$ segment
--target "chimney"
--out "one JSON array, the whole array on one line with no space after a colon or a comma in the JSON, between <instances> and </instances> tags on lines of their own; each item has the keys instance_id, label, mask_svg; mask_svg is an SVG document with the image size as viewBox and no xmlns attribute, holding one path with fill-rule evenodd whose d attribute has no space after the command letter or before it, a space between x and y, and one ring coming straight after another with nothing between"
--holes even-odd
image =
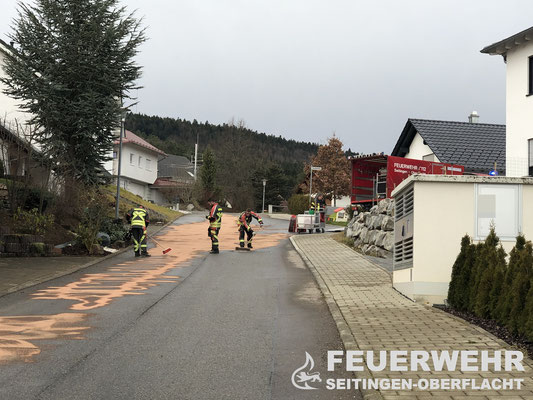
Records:
<instances>
[{"instance_id":1,"label":"chimney","mask_svg":"<svg viewBox=\"0 0 533 400\"><path fill-rule=\"evenodd\" d=\"M479 116L477 112L478 111L472 111L468 118L469 122L470 123L478 123L479 121Z\"/></svg>"}]
</instances>

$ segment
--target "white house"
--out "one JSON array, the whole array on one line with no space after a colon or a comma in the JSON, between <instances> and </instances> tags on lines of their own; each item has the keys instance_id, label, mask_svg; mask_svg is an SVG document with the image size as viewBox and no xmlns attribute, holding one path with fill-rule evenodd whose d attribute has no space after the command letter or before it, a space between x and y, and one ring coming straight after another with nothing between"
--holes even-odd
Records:
<instances>
[{"instance_id":1,"label":"white house","mask_svg":"<svg viewBox=\"0 0 533 400\"><path fill-rule=\"evenodd\" d=\"M469 122L445 121L418 119L409 118L391 154L398 157L459 165L464 166L465 172L487 174L496 167L497 171L501 174L505 171L505 148L506 126L502 125L479 123L477 114L474 110L469 117Z\"/></svg>"},{"instance_id":2,"label":"white house","mask_svg":"<svg viewBox=\"0 0 533 400\"><path fill-rule=\"evenodd\" d=\"M506 66L506 122L507 126L506 143L506 175L512 177L533 176L533 27L481 49L482 53L493 55L502 55Z\"/></svg>"},{"instance_id":3,"label":"white house","mask_svg":"<svg viewBox=\"0 0 533 400\"><path fill-rule=\"evenodd\" d=\"M150 144L146 141L133 133L126 130L122 139L121 172L121 187L141 197L146 200L160 203L158 195L151 187L157 179L158 175L158 161L167 156L164 152ZM117 178L118 172L119 139L117 138L114 143L113 159L104 164L105 169L113 176Z\"/></svg>"}]
</instances>

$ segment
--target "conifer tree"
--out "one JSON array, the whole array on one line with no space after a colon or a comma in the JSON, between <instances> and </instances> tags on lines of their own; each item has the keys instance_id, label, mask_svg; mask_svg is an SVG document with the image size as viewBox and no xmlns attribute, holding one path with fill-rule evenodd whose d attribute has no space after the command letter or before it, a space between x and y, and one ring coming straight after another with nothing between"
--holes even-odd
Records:
<instances>
[{"instance_id":1,"label":"conifer tree","mask_svg":"<svg viewBox=\"0 0 533 400\"><path fill-rule=\"evenodd\" d=\"M456 259L452 268L452 274L449 286L447 301L451 307L459 310L463 308L462 299L461 295L464 290L462 279L466 265L467 252L471 244L471 238L466 234L461 241L461 245L460 252Z\"/></svg>"},{"instance_id":2,"label":"conifer tree","mask_svg":"<svg viewBox=\"0 0 533 400\"><path fill-rule=\"evenodd\" d=\"M67 183L79 180L87 184L96 183L104 161L108 160L114 137L113 132L119 125L121 113L121 98L126 98L129 91L136 88L135 81L140 75L140 68L134 60L140 44L145 40L144 31L135 17L117 4L118 0L66 0L62 1L36 0L30 5L19 2L19 13L13 24L14 31L8 35L13 44L13 50L6 55L4 67L7 76L0 81L6 86L5 93L20 101L22 109L32 114L31 122L36 128L36 141L52 162L58 175L64 178Z\"/></svg>"},{"instance_id":3,"label":"conifer tree","mask_svg":"<svg viewBox=\"0 0 533 400\"><path fill-rule=\"evenodd\" d=\"M525 248L526 241L523 235L517 236L515 245L510 252L509 262L504 277L500 296L499 297L495 312L495 318L501 323L505 323L509 317L511 308L511 298L513 282L517 274L519 267L519 262L521 255Z\"/></svg>"},{"instance_id":4,"label":"conifer tree","mask_svg":"<svg viewBox=\"0 0 533 400\"><path fill-rule=\"evenodd\" d=\"M499 244L499 239L496 234L494 228L491 228L490 232L486 239L476 260L476 281L475 290L471 295L473 309L472 310L477 316L484 317L491 317L492 307L495 303L491 297L491 293L496 286L495 275L502 275L503 280L503 272L505 268L505 253Z\"/></svg>"},{"instance_id":5,"label":"conifer tree","mask_svg":"<svg viewBox=\"0 0 533 400\"><path fill-rule=\"evenodd\" d=\"M509 316L507 320L507 327L514 333L524 333L524 327L523 325L526 318L524 314L526 299L531 286L533 263L533 250L531 242L527 242L523 251L522 250L518 261L517 272L513 281L511 289L510 304L511 306Z\"/></svg>"}]
</instances>

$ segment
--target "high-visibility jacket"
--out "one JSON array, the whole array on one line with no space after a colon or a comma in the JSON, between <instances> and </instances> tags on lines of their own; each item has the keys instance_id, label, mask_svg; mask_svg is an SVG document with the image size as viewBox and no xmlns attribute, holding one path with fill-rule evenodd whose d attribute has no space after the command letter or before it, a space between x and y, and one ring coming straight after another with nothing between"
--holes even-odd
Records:
<instances>
[{"instance_id":1,"label":"high-visibility jacket","mask_svg":"<svg viewBox=\"0 0 533 400\"><path fill-rule=\"evenodd\" d=\"M324 212L325 211L325 207L326 205L324 200L317 200L319 199L315 200L311 203L311 209L318 213L320 212Z\"/></svg>"},{"instance_id":2,"label":"high-visibility jacket","mask_svg":"<svg viewBox=\"0 0 533 400\"><path fill-rule=\"evenodd\" d=\"M246 212L242 212L239 217L238 221L238 225L240 226L244 226L247 231L250 227L250 223L251 223L253 218L255 218L261 225L263 222L260 216L256 213L252 211L251 211L249 216L246 215Z\"/></svg>"},{"instance_id":3,"label":"high-visibility jacket","mask_svg":"<svg viewBox=\"0 0 533 400\"><path fill-rule=\"evenodd\" d=\"M216 202L211 209L208 218L210 222L210 227L215 228L220 228L221 226L221 222L222 214L223 212L221 207L220 207Z\"/></svg>"},{"instance_id":4,"label":"high-visibility jacket","mask_svg":"<svg viewBox=\"0 0 533 400\"><path fill-rule=\"evenodd\" d=\"M141 227L143 228L148 226L150 221L149 220L149 215L147 211L145 209L141 208L135 208L131 210L125 215L129 223L130 222L132 227Z\"/></svg>"}]
</instances>

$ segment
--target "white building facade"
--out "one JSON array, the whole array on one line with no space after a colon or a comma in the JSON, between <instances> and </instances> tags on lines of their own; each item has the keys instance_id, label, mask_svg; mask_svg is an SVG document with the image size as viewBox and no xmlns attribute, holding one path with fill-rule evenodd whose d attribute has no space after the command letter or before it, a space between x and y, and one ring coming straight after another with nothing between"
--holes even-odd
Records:
<instances>
[{"instance_id":1,"label":"white building facade","mask_svg":"<svg viewBox=\"0 0 533 400\"><path fill-rule=\"evenodd\" d=\"M146 200L156 203L160 203L159 195L151 187L157 179L158 173L158 161L164 158L166 154L130 131L125 131L122 143L120 187ZM117 139L114 144L113 159L107 162L104 166L107 171L116 178L118 174L119 139Z\"/></svg>"},{"instance_id":2,"label":"white building facade","mask_svg":"<svg viewBox=\"0 0 533 400\"><path fill-rule=\"evenodd\" d=\"M506 145L506 175L512 177L533 176L533 27L484 48L481 52L493 55L502 55L506 64L506 122L507 126Z\"/></svg>"}]
</instances>

